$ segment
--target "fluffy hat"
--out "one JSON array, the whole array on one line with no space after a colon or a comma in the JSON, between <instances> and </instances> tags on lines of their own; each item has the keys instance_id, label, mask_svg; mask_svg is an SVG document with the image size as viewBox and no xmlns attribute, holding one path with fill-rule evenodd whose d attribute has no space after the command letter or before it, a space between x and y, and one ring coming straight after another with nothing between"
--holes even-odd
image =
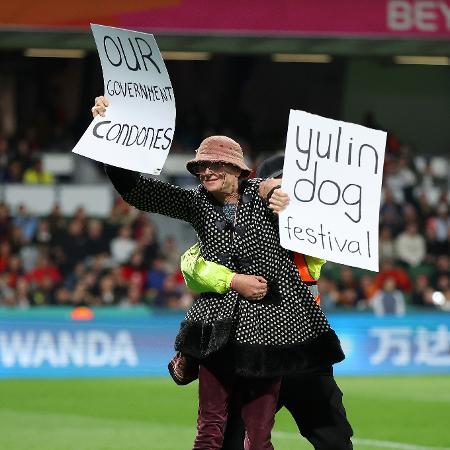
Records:
<instances>
[{"instance_id":1,"label":"fluffy hat","mask_svg":"<svg viewBox=\"0 0 450 450\"><path fill-rule=\"evenodd\" d=\"M196 155L194 159L187 162L186 165L187 170L196 176L195 170L196 164L203 162L221 162L233 165L241 170L241 177L246 177L250 174L251 170L245 163L241 146L237 142L230 138L225 136L212 136L203 140L199 147L196 151Z\"/></svg>"}]
</instances>

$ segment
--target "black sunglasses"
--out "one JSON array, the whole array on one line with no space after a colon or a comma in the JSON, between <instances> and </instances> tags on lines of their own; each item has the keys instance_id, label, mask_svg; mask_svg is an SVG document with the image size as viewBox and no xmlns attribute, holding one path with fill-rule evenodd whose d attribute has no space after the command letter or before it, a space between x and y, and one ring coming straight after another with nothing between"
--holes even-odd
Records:
<instances>
[{"instance_id":1,"label":"black sunglasses","mask_svg":"<svg viewBox=\"0 0 450 450\"><path fill-rule=\"evenodd\" d=\"M206 173L206 169L208 169L213 172L223 172L224 170L225 163L221 162L215 162L203 161L196 164L195 165L193 169L193 172L198 175Z\"/></svg>"}]
</instances>

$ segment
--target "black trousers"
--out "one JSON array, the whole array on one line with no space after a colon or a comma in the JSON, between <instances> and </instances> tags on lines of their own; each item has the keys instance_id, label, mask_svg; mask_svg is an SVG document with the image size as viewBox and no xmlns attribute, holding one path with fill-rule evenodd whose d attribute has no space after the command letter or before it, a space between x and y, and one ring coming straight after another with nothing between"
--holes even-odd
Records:
<instances>
[{"instance_id":1,"label":"black trousers","mask_svg":"<svg viewBox=\"0 0 450 450\"><path fill-rule=\"evenodd\" d=\"M301 434L312 444L315 450L352 450L351 438L353 431L347 419L342 400L342 393L333 376L332 367L291 377L283 377L281 385L278 408L286 407L293 417ZM232 399L222 450L243 450L245 430L240 414L240 406L236 400Z\"/></svg>"}]
</instances>

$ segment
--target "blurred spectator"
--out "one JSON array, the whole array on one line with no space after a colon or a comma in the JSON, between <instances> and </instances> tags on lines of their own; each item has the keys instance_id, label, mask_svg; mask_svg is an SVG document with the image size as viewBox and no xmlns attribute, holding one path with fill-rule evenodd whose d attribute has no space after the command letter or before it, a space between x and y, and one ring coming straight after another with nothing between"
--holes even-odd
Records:
<instances>
[{"instance_id":1,"label":"blurred spectator","mask_svg":"<svg viewBox=\"0 0 450 450\"><path fill-rule=\"evenodd\" d=\"M124 225L130 226L133 224L138 212L128 204L120 197L116 199L116 200L111 211L111 213L108 219L108 224L113 227L116 227Z\"/></svg>"},{"instance_id":2,"label":"blurred spectator","mask_svg":"<svg viewBox=\"0 0 450 450\"><path fill-rule=\"evenodd\" d=\"M436 236L437 241L442 242L447 240L449 235L450 221L449 213L447 204L443 203L438 205L437 214L430 218L427 223L427 227L434 229Z\"/></svg>"},{"instance_id":3,"label":"blurred spectator","mask_svg":"<svg viewBox=\"0 0 450 450\"><path fill-rule=\"evenodd\" d=\"M13 160L9 165L5 174L4 178L4 182L9 183L21 183L23 179L23 172L24 172L22 163L17 160Z\"/></svg>"},{"instance_id":4,"label":"blurred spectator","mask_svg":"<svg viewBox=\"0 0 450 450\"><path fill-rule=\"evenodd\" d=\"M176 240L174 236L168 236L164 241L162 246L161 251L164 256L164 265L166 273L173 273L177 272L180 266L180 259L182 252L178 249Z\"/></svg>"},{"instance_id":5,"label":"blurred spectator","mask_svg":"<svg viewBox=\"0 0 450 450\"><path fill-rule=\"evenodd\" d=\"M375 287L380 291L383 287L386 279L390 278L394 279L396 286L404 292L410 292L412 287L410 278L408 274L404 269L394 265L394 261L388 259L383 261L380 268L380 271L375 278Z\"/></svg>"},{"instance_id":6,"label":"blurred spectator","mask_svg":"<svg viewBox=\"0 0 450 450\"><path fill-rule=\"evenodd\" d=\"M388 277L384 280L382 289L376 293L371 302L375 315L379 316L392 315L401 316L405 314L405 301L403 293L397 289L395 278Z\"/></svg>"},{"instance_id":7,"label":"blurred spectator","mask_svg":"<svg viewBox=\"0 0 450 450\"><path fill-rule=\"evenodd\" d=\"M402 229L403 224L402 213L400 206L395 201L391 191L389 190L385 190L384 200L382 202L380 210L380 225L387 227L390 229L393 236L396 236Z\"/></svg>"},{"instance_id":8,"label":"blurred spectator","mask_svg":"<svg viewBox=\"0 0 450 450\"><path fill-rule=\"evenodd\" d=\"M84 232L83 222L79 219L73 219L69 225L68 232L63 234L55 244L60 246L65 257L67 268L69 270L75 266L75 264L85 259L87 254L87 238Z\"/></svg>"},{"instance_id":9,"label":"blurred spectator","mask_svg":"<svg viewBox=\"0 0 450 450\"><path fill-rule=\"evenodd\" d=\"M8 164L9 160L9 145L8 141L4 138L0 136L0 181L4 182L6 177Z\"/></svg>"},{"instance_id":10,"label":"blurred spectator","mask_svg":"<svg viewBox=\"0 0 450 450\"><path fill-rule=\"evenodd\" d=\"M446 274L441 274L437 279L436 286L436 290L440 292L444 292L450 289L450 276Z\"/></svg>"},{"instance_id":11,"label":"blurred spectator","mask_svg":"<svg viewBox=\"0 0 450 450\"><path fill-rule=\"evenodd\" d=\"M56 289L55 296L55 300L57 305L65 306L70 305L70 304L72 300L72 295L70 291L65 287L61 286Z\"/></svg>"},{"instance_id":12,"label":"blurred spectator","mask_svg":"<svg viewBox=\"0 0 450 450\"><path fill-rule=\"evenodd\" d=\"M87 216L86 210L82 207L81 206L77 208L73 216L73 220L77 220L78 221L85 227L87 226L88 217Z\"/></svg>"},{"instance_id":13,"label":"blurred spectator","mask_svg":"<svg viewBox=\"0 0 450 450\"><path fill-rule=\"evenodd\" d=\"M426 191L419 191L416 197L415 201L415 205L417 206L421 219L425 221L432 213L432 207L428 198Z\"/></svg>"},{"instance_id":14,"label":"blurred spectator","mask_svg":"<svg viewBox=\"0 0 450 450\"><path fill-rule=\"evenodd\" d=\"M16 306L16 302L15 291L7 285L7 278L5 274L0 274L0 305L1 305L9 307L14 307Z\"/></svg>"},{"instance_id":15,"label":"blurred spectator","mask_svg":"<svg viewBox=\"0 0 450 450\"><path fill-rule=\"evenodd\" d=\"M431 160L428 160L423 171L422 176L421 183L420 181L419 185L421 189L424 194L427 190L431 189L437 185L437 179L435 176L431 162Z\"/></svg>"},{"instance_id":16,"label":"blurred spectator","mask_svg":"<svg viewBox=\"0 0 450 450\"><path fill-rule=\"evenodd\" d=\"M95 219L91 219L88 223L87 242L87 251L86 256L91 256L100 254L105 253L109 253L109 249L110 245L104 234L103 224L99 220Z\"/></svg>"},{"instance_id":17,"label":"blurred spectator","mask_svg":"<svg viewBox=\"0 0 450 450\"><path fill-rule=\"evenodd\" d=\"M144 256L144 260L146 264L151 266L152 262L159 252L159 245L157 241L156 229L152 223L147 223L141 230L140 236L137 240L137 245L138 249L142 252Z\"/></svg>"},{"instance_id":18,"label":"blurred spectator","mask_svg":"<svg viewBox=\"0 0 450 450\"><path fill-rule=\"evenodd\" d=\"M44 249L52 244L52 235L49 223L49 221L43 218L38 224L36 232L34 238L34 243L40 248Z\"/></svg>"},{"instance_id":19,"label":"blurred spectator","mask_svg":"<svg viewBox=\"0 0 450 450\"><path fill-rule=\"evenodd\" d=\"M376 291L376 287L372 273L366 273L361 276L359 282L359 287L358 291L360 295L359 300L362 308L366 307L368 302L374 295Z\"/></svg>"},{"instance_id":20,"label":"blurred spectator","mask_svg":"<svg viewBox=\"0 0 450 450\"><path fill-rule=\"evenodd\" d=\"M416 223L409 223L406 227L405 231L399 234L395 241L395 246L397 258L408 266L416 266L420 264L424 261L426 254L426 242L423 236L418 233L418 227Z\"/></svg>"},{"instance_id":21,"label":"blurred spectator","mask_svg":"<svg viewBox=\"0 0 450 450\"><path fill-rule=\"evenodd\" d=\"M123 298L121 302L121 306L129 307L137 305L141 302L142 296L142 292L139 284L135 283L130 283L128 287L127 293Z\"/></svg>"},{"instance_id":22,"label":"blurred spectator","mask_svg":"<svg viewBox=\"0 0 450 450\"><path fill-rule=\"evenodd\" d=\"M18 206L15 216L13 220L13 224L21 228L22 236L25 242L31 242L35 235L37 228L38 224L38 220L35 216L30 215L25 205L22 204Z\"/></svg>"},{"instance_id":23,"label":"blurred spectator","mask_svg":"<svg viewBox=\"0 0 450 450\"><path fill-rule=\"evenodd\" d=\"M136 243L131 237L131 230L129 226L124 225L120 229L117 237L116 237L111 241L110 248L111 256L115 262L121 264L125 262L129 259L136 248Z\"/></svg>"},{"instance_id":24,"label":"blurred spectator","mask_svg":"<svg viewBox=\"0 0 450 450\"><path fill-rule=\"evenodd\" d=\"M40 253L38 248L34 245L22 245L19 252L25 272L31 271L35 266L38 259ZM41 250L45 253L46 250L50 250L47 247Z\"/></svg>"},{"instance_id":25,"label":"blurred spectator","mask_svg":"<svg viewBox=\"0 0 450 450\"><path fill-rule=\"evenodd\" d=\"M120 298L124 297L126 293L127 289L127 283L123 276L122 269L120 266L117 266L113 267L110 273L113 278L116 291L117 291Z\"/></svg>"},{"instance_id":26,"label":"blurred spectator","mask_svg":"<svg viewBox=\"0 0 450 450\"><path fill-rule=\"evenodd\" d=\"M0 239L6 239L10 230L11 220L9 211L9 207L4 203L0 203Z\"/></svg>"},{"instance_id":27,"label":"blurred spectator","mask_svg":"<svg viewBox=\"0 0 450 450\"><path fill-rule=\"evenodd\" d=\"M38 259L36 267L26 274L26 277L29 282L37 286L49 285L49 281L55 283L60 282L62 278L61 274L57 268L51 264L47 256L41 255Z\"/></svg>"},{"instance_id":28,"label":"blurred spectator","mask_svg":"<svg viewBox=\"0 0 450 450\"><path fill-rule=\"evenodd\" d=\"M5 272L7 269L9 263L9 259L11 254L11 247L9 243L10 242L4 241L0 243L0 273Z\"/></svg>"},{"instance_id":29,"label":"blurred spectator","mask_svg":"<svg viewBox=\"0 0 450 450\"><path fill-rule=\"evenodd\" d=\"M404 224L403 227L405 228L408 224L413 223L417 224L420 227L425 225L425 224L421 222L420 218L418 216L417 211L415 207L412 203L404 203L402 208L403 220Z\"/></svg>"},{"instance_id":30,"label":"blurred spectator","mask_svg":"<svg viewBox=\"0 0 450 450\"><path fill-rule=\"evenodd\" d=\"M31 302L30 287L28 282L24 277L17 279L17 283L15 295L15 302L17 306L21 308L25 308L29 307Z\"/></svg>"},{"instance_id":31,"label":"blurred spectator","mask_svg":"<svg viewBox=\"0 0 450 450\"><path fill-rule=\"evenodd\" d=\"M119 288L118 290L115 284L114 278L111 274L107 274L102 277L99 284L97 296L98 296L101 304L107 305L111 305L118 304L121 297Z\"/></svg>"},{"instance_id":32,"label":"blurred spectator","mask_svg":"<svg viewBox=\"0 0 450 450\"><path fill-rule=\"evenodd\" d=\"M340 271L340 276L336 286L338 287L337 304L339 306L354 307L357 303L361 296L359 295L358 290L358 281L355 279L353 270L349 267L343 266Z\"/></svg>"},{"instance_id":33,"label":"blurred spectator","mask_svg":"<svg viewBox=\"0 0 450 450\"><path fill-rule=\"evenodd\" d=\"M101 252L91 257L87 264L86 264L90 272L96 275L96 277L100 278L106 273L110 271L111 266L112 262L108 254L104 252Z\"/></svg>"},{"instance_id":34,"label":"blurred spectator","mask_svg":"<svg viewBox=\"0 0 450 450\"><path fill-rule=\"evenodd\" d=\"M51 305L56 304L55 292L56 290L56 280L54 274L47 274L44 272L39 275L38 283L37 281L29 278L27 280L34 284L34 288L31 293L31 302L34 306L38 306Z\"/></svg>"},{"instance_id":35,"label":"blurred spectator","mask_svg":"<svg viewBox=\"0 0 450 450\"><path fill-rule=\"evenodd\" d=\"M31 167L27 169L24 173L23 178L23 182L29 184L54 184L54 177L52 173L48 171L44 170L42 160L40 159L36 159Z\"/></svg>"},{"instance_id":36,"label":"blurred spectator","mask_svg":"<svg viewBox=\"0 0 450 450\"><path fill-rule=\"evenodd\" d=\"M12 255L9 259L8 266L6 270L6 282L9 287L15 289L20 278L24 277L24 271L22 267L22 261L18 255Z\"/></svg>"},{"instance_id":37,"label":"blurred spectator","mask_svg":"<svg viewBox=\"0 0 450 450\"><path fill-rule=\"evenodd\" d=\"M338 297L338 292L337 287L334 281L327 277L322 275L318 281L318 287L320 294L320 305L323 310L327 312L333 310L336 305Z\"/></svg>"},{"instance_id":38,"label":"blurred spectator","mask_svg":"<svg viewBox=\"0 0 450 450\"><path fill-rule=\"evenodd\" d=\"M393 193L396 200L401 202L406 201L411 201L413 198L413 190L418 179L413 171L409 166L408 158L402 157L397 160L392 160L385 175L385 186Z\"/></svg>"},{"instance_id":39,"label":"blurred spectator","mask_svg":"<svg viewBox=\"0 0 450 450\"><path fill-rule=\"evenodd\" d=\"M24 238L22 229L19 225L13 224L12 223L10 230L9 237L9 241L11 245L12 251L15 253L19 251L22 247L30 243Z\"/></svg>"},{"instance_id":40,"label":"blurred spectator","mask_svg":"<svg viewBox=\"0 0 450 450\"><path fill-rule=\"evenodd\" d=\"M47 219L49 224L50 232L54 237L59 237L66 228L67 222L63 216L61 210L60 205L56 203L53 207L51 212Z\"/></svg>"},{"instance_id":41,"label":"blurred spectator","mask_svg":"<svg viewBox=\"0 0 450 450\"><path fill-rule=\"evenodd\" d=\"M415 306L421 307L424 306L432 306L428 303L427 299L429 296L430 289L432 293L433 291L430 285L428 276L425 274L419 274L414 281L414 285L411 297L411 303Z\"/></svg>"},{"instance_id":42,"label":"blurred spectator","mask_svg":"<svg viewBox=\"0 0 450 450\"><path fill-rule=\"evenodd\" d=\"M95 293L97 278L95 274L90 271L86 271L82 276L80 280L76 285L75 290L80 289L80 292L84 292L84 297L81 301L81 304L90 305L94 306L99 304L99 298L95 297Z\"/></svg>"},{"instance_id":43,"label":"blurred spectator","mask_svg":"<svg viewBox=\"0 0 450 450\"><path fill-rule=\"evenodd\" d=\"M77 283L71 297L71 303L75 306L83 306L87 305L91 303L90 301L92 296L90 292L89 292L85 283L81 281Z\"/></svg>"},{"instance_id":44,"label":"blurred spectator","mask_svg":"<svg viewBox=\"0 0 450 450\"><path fill-rule=\"evenodd\" d=\"M436 227L428 226L425 233L426 239L426 246L427 260L430 264L435 262L437 256L450 254L450 239L444 240L438 240ZM449 236L450 234L450 226L449 228Z\"/></svg>"},{"instance_id":45,"label":"blurred spectator","mask_svg":"<svg viewBox=\"0 0 450 450\"><path fill-rule=\"evenodd\" d=\"M392 130L388 132L387 139L387 148L388 156L392 157L393 156L398 156L400 153L401 148L401 144L399 139L395 133Z\"/></svg>"},{"instance_id":46,"label":"blurred spectator","mask_svg":"<svg viewBox=\"0 0 450 450\"><path fill-rule=\"evenodd\" d=\"M22 169L25 170L29 168L33 164L32 153L28 139L22 138L17 141L15 154L12 161L16 161L20 162Z\"/></svg>"},{"instance_id":47,"label":"blurred spectator","mask_svg":"<svg viewBox=\"0 0 450 450\"><path fill-rule=\"evenodd\" d=\"M152 266L147 275L146 285L150 295L153 299L153 304L156 306L164 306L164 299L161 294L163 290L165 278L166 278L167 274L164 268L164 259L158 257L153 260Z\"/></svg>"},{"instance_id":48,"label":"blurred spectator","mask_svg":"<svg viewBox=\"0 0 450 450\"><path fill-rule=\"evenodd\" d=\"M66 288L70 290L74 290L75 288L81 280L87 270L87 268L83 263L79 262L73 268L70 272L66 275L64 283Z\"/></svg>"},{"instance_id":49,"label":"blurred spectator","mask_svg":"<svg viewBox=\"0 0 450 450\"><path fill-rule=\"evenodd\" d=\"M143 256L141 252L134 252L128 262L123 265L122 270L122 275L124 280L129 283L134 281L138 286L139 284L142 293L144 289L146 282L146 270L144 264Z\"/></svg>"},{"instance_id":50,"label":"blurred spectator","mask_svg":"<svg viewBox=\"0 0 450 450\"><path fill-rule=\"evenodd\" d=\"M431 280L434 286L438 286L438 280L442 277L450 277L450 255L448 254L443 254L445 255L440 255L436 260L436 267L432 280Z\"/></svg>"},{"instance_id":51,"label":"blurred spectator","mask_svg":"<svg viewBox=\"0 0 450 450\"><path fill-rule=\"evenodd\" d=\"M380 261L384 261L386 259L395 259L396 256L394 240L392 238L392 233L390 228L386 226L383 226L380 231L379 240L379 257Z\"/></svg>"},{"instance_id":52,"label":"blurred spectator","mask_svg":"<svg viewBox=\"0 0 450 450\"><path fill-rule=\"evenodd\" d=\"M182 293L178 286L174 275L169 275L164 279L162 291L160 293L160 298L156 303L162 306L166 307L170 309L176 310L180 309L180 305L181 297Z\"/></svg>"}]
</instances>

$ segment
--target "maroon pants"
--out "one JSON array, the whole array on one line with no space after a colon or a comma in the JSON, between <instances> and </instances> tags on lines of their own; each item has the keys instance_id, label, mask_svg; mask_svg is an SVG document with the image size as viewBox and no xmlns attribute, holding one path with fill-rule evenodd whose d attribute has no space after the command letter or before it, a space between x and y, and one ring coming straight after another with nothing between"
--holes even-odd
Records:
<instances>
[{"instance_id":1,"label":"maroon pants","mask_svg":"<svg viewBox=\"0 0 450 450\"><path fill-rule=\"evenodd\" d=\"M247 432L245 443L245 450L274 450L271 441L271 431L273 427L278 398L281 378L263 379L252 379L237 377L219 369L200 365L199 374L199 404L197 430L197 434L193 450L221 450L228 413L228 405L231 393L237 391L241 405L241 413Z\"/></svg>"}]
</instances>

